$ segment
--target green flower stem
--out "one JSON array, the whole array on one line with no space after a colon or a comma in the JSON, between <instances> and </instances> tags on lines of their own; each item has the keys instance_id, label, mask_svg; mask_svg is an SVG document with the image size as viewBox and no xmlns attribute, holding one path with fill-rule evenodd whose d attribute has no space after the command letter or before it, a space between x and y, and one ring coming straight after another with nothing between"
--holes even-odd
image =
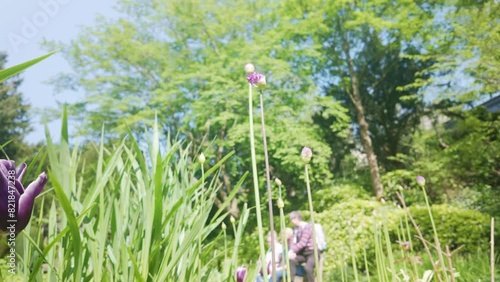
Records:
<instances>
[{"instance_id":1,"label":"green flower stem","mask_svg":"<svg viewBox=\"0 0 500 282\"><path fill-rule=\"evenodd\" d=\"M366 272L366 275L368 282L372 281L370 279L370 276L371 278L369 270L367 257L366 250L366 246L363 246L363 250L364 264Z\"/></svg>"},{"instance_id":2,"label":"green flower stem","mask_svg":"<svg viewBox=\"0 0 500 282\"><path fill-rule=\"evenodd\" d=\"M437 266L434 262L434 260L429 247L426 240L424 238L419 226L415 221L408 208L402 196L398 191L396 194L401 204L402 204L406 214L407 214L418 235L418 237L422 243L426 252L428 256L434 271L436 274L437 279L438 277L438 281L442 281L439 275L439 272Z\"/></svg>"},{"instance_id":3,"label":"green flower stem","mask_svg":"<svg viewBox=\"0 0 500 282\"><path fill-rule=\"evenodd\" d=\"M389 261L389 265L391 270L392 276L393 277L395 276L396 271L392 248L387 225L387 221L388 215L387 216L386 211L384 208L383 213L384 213L383 220L383 233L385 241L385 245L387 253L387 257Z\"/></svg>"},{"instance_id":4,"label":"green flower stem","mask_svg":"<svg viewBox=\"0 0 500 282\"><path fill-rule=\"evenodd\" d=\"M449 281L449 278L446 272L446 267L442 253L442 251L439 240L436 227L433 218L430 205L428 199L424 184L421 186L423 191L426 204L431 222L433 230L434 235L434 239L440 263L443 271L442 271L444 275L446 281ZM439 277L439 273L435 273L438 275Z\"/></svg>"},{"instance_id":5,"label":"green flower stem","mask_svg":"<svg viewBox=\"0 0 500 282\"><path fill-rule=\"evenodd\" d=\"M290 271L290 264L288 256L289 252L288 247L288 241L286 235L286 228L284 212L282 207L279 207L280 217L280 228L282 235L282 239L284 247L284 253L286 254L284 257L286 264L286 280L287 282L291 282ZM279 198L282 199L282 192L281 185L279 185Z\"/></svg>"},{"instance_id":6,"label":"green flower stem","mask_svg":"<svg viewBox=\"0 0 500 282\"><path fill-rule=\"evenodd\" d=\"M318 280L320 282L322 282L322 276L320 272L319 271L319 257L316 239L315 223L314 219L313 208L312 196L310 186L308 167L310 165L306 164L305 165L305 178L307 189L309 203L310 215L312 227L312 232L314 252L315 266L317 274Z\"/></svg>"},{"instance_id":7,"label":"green flower stem","mask_svg":"<svg viewBox=\"0 0 500 282\"><path fill-rule=\"evenodd\" d=\"M201 281L202 269L202 233L201 231L198 235L198 267L199 265L198 274L198 281ZM205 198L204 190L205 192L204 186L205 180L204 171L204 167L202 163L201 165L202 177L202 181L200 193L201 201L201 210L203 213L205 208L204 206Z\"/></svg>"},{"instance_id":8,"label":"green flower stem","mask_svg":"<svg viewBox=\"0 0 500 282\"><path fill-rule=\"evenodd\" d=\"M354 236L352 227L350 221L348 223L348 233L350 241L349 245L351 257L352 266L354 270L354 277L356 282L359 282L357 270L356 255L354 249L354 242L353 238Z\"/></svg>"},{"instance_id":9,"label":"green flower stem","mask_svg":"<svg viewBox=\"0 0 500 282\"><path fill-rule=\"evenodd\" d=\"M271 260L272 268L272 281L276 282L276 263L275 259L276 257L275 240L278 238L274 238L274 234L275 234L274 230L273 209L271 190L270 172L268 155L267 146L266 133L265 129L264 108L262 90L259 96L260 100L261 116L262 136L263 138L264 154L265 159L266 177L267 188L268 202L269 214L271 237L271 248L272 256Z\"/></svg>"},{"instance_id":10,"label":"green flower stem","mask_svg":"<svg viewBox=\"0 0 500 282\"><path fill-rule=\"evenodd\" d=\"M254 189L255 194L256 210L258 228L259 240L259 244L261 256L262 265L264 277L267 277L267 272L265 260L265 256L264 237L263 232L261 211L260 196L258 184L258 180L256 160L255 145L254 137L253 118L252 93L252 86L249 82L249 113L250 135L251 159L252 165L252 169Z\"/></svg>"}]
</instances>

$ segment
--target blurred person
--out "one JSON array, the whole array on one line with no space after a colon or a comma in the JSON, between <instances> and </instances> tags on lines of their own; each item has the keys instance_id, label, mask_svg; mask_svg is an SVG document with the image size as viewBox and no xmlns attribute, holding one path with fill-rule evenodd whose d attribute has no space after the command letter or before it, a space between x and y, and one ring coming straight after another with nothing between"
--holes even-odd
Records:
<instances>
[{"instance_id":1,"label":"blurred person","mask_svg":"<svg viewBox=\"0 0 500 282\"><path fill-rule=\"evenodd\" d=\"M290 271L291 281L293 281L296 275L297 267L303 263L305 263L304 270L305 268L306 275L308 282L315 282L314 273L315 262L314 253L314 245L312 235L312 224L307 222L303 221L302 216L298 211L292 211L289 216L291 223L295 226L296 232L296 239L290 246L289 255Z\"/></svg>"},{"instance_id":2,"label":"blurred person","mask_svg":"<svg viewBox=\"0 0 500 282\"><path fill-rule=\"evenodd\" d=\"M266 239L268 246L270 247L265 256L265 260L268 277L267 281L272 282L272 273L273 269L272 264L272 247L271 243L274 238L275 255L275 259L276 281L278 282L283 281L285 265L282 263L284 262L283 257L283 247L281 243L279 243L277 234L273 231L268 233ZM262 282L266 281L263 276L263 270L262 267L258 275L256 282Z\"/></svg>"}]
</instances>

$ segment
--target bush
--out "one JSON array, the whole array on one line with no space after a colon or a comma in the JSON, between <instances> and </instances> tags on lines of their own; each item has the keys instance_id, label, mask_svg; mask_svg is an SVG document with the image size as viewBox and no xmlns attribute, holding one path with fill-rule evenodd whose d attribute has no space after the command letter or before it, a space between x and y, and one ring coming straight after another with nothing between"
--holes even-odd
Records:
<instances>
[{"instance_id":1,"label":"bush","mask_svg":"<svg viewBox=\"0 0 500 282\"><path fill-rule=\"evenodd\" d=\"M333 206L329 209L315 215L315 220L323 225L328 246L325 256L325 271L330 271L346 263L351 264L351 252L355 254L357 267L362 270L364 266L363 248L366 250L368 262L375 262L374 239L374 231L383 229L384 224L387 228L391 239L392 250L396 250L400 247L397 242L401 229L400 223L404 221L404 210L390 205L383 205L377 201L357 200L351 200ZM444 204L431 207L440 242L443 249L447 244L452 250L464 245L459 253L474 253L487 250L489 246L489 217L479 212ZM419 226L425 239L433 243L433 231L426 206L415 206L410 208L410 212ZM409 221L412 239L416 251L422 251L422 243L414 237L417 233ZM304 213L305 218L309 216Z\"/></svg>"},{"instance_id":2,"label":"bush","mask_svg":"<svg viewBox=\"0 0 500 282\"><path fill-rule=\"evenodd\" d=\"M376 201L358 200L351 200L332 206L330 209L316 215L315 220L323 225L327 242L328 249L325 253L325 271L328 272L342 265L346 262L351 263L351 252L355 253L358 268L363 266L363 249L367 250L368 261L374 261L374 255L373 228L374 224L378 224L387 223L390 231L396 228L397 217L398 213L396 209L391 206L384 206L380 203Z\"/></svg>"},{"instance_id":3,"label":"bush","mask_svg":"<svg viewBox=\"0 0 500 282\"><path fill-rule=\"evenodd\" d=\"M313 191L313 203L315 212L321 212L330 209L332 205L339 204L343 202L350 201L356 199L364 199L368 200L369 197L365 190L360 186L352 184L340 184L327 188ZM309 210L307 201L302 207L303 210Z\"/></svg>"},{"instance_id":4,"label":"bush","mask_svg":"<svg viewBox=\"0 0 500 282\"><path fill-rule=\"evenodd\" d=\"M447 244L452 250L462 246L461 253L475 253L479 251L485 251L489 249L489 239L490 221L489 216L476 211L451 206L446 204L432 206L431 209L441 245L444 249ZM432 225L428 213L427 207L423 206L411 206L410 212L419 226L424 237L428 242L433 242L433 234ZM420 242L415 245L417 249L422 247ZM415 230L412 230L413 234L416 234Z\"/></svg>"}]
</instances>

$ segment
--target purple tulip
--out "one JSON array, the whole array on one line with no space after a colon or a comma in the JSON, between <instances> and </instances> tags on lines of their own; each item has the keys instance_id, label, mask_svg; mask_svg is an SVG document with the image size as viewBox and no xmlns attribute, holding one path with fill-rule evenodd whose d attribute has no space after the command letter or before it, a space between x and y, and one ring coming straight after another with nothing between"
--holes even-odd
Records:
<instances>
[{"instance_id":1,"label":"purple tulip","mask_svg":"<svg viewBox=\"0 0 500 282\"><path fill-rule=\"evenodd\" d=\"M247 270L245 266L241 266L236 269L236 274L237 282L241 282L245 281L247 273Z\"/></svg>"},{"instance_id":2,"label":"purple tulip","mask_svg":"<svg viewBox=\"0 0 500 282\"><path fill-rule=\"evenodd\" d=\"M41 193L47 180L47 175L43 173L39 175L38 179L33 182L25 189L22 184L22 179L26 171L27 165L23 163L16 170L15 162L2 159L0 159L0 231L5 232L15 232L16 234L23 230L27 225L30 219L35 198Z\"/></svg>"}]
</instances>

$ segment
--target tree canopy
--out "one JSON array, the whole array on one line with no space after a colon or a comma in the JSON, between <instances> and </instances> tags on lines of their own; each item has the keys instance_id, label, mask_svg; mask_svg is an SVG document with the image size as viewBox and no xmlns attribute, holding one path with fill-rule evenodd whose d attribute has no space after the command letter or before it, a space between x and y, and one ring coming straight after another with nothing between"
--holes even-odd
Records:
<instances>
[{"instance_id":1,"label":"tree canopy","mask_svg":"<svg viewBox=\"0 0 500 282\"><path fill-rule=\"evenodd\" d=\"M498 92L498 81L494 75L498 63L497 32L499 4L494 1L391 1L387 0L343 1L212 1L122 1L116 6L122 16L115 20L100 18L95 26L85 28L73 42L61 46L75 72L61 75L57 82L58 86L84 89L85 98L72 106L73 118L79 120L80 133L90 137L99 135L104 124L106 137L112 139L125 133L129 126L140 140L145 125L150 124L157 113L162 130L192 144L193 157L201 150L213 161L219 161L228 151L236 151L230 162L221 167L219 200L223 200L237 179L250 168L248 139L247 88L243 66L250 61L267 76L268 86L263 93L272 177L279 177L287 188L288 200L300 202L304 191L299 155L302 146L310 146L314 152L312 179L316 189L329 187L337 175L354 176L352 161L371 174L372 194L378 198L384 196L384 184L379 175L396 170L410 168L400 157L412 154L415 144L414 136L419 132L423 116L434 117L443 114L442 110L480 99L482 95ZM253 200L246 192L250 186L246 182L229 209L234 215L238 215L238 203ZM466 91L454 85L463 76L472 79L475 86ZM262 146L257 145L258 159L263 160ZM477 15L491 20L482 22Z\"/></svg>"}]
</instances>

